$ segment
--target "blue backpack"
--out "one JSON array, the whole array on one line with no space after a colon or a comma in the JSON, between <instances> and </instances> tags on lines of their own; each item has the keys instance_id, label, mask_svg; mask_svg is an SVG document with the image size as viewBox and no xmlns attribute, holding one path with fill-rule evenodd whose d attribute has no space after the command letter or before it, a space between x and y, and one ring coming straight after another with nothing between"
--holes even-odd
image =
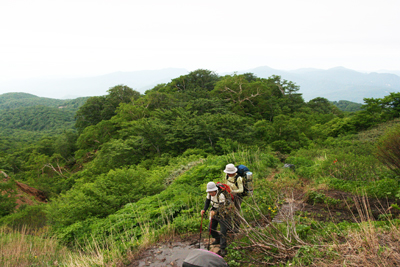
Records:
<instances>
[{"instance_id":1,"label":"blue backpack","mask_svg":"<svg viewBox=\"0 0 400 267\"><path fill-rule=\"evenodd\" d=\"M241 164L241 165L236 166L237 170L237 173L240 175L238 176L245 177L246 173L249 172L250 172L250 171L247 166Z\"/></svg>"},{"instance_id":2,"label":"blue backpack","mask_svg":"<svg viewBox=\"0 0 400 267\"><path fill-rule=\"evenodd\" d=\"M242 194L241 195L242 197L250 195L252 195L253 191L252 178L252 173L247 166L241 164L237 166L236 165L238 177L239 176L241 176L243 180L243 184L244 190ZM237 175L235 181L236 187L237 185Z\"/></svg>"}]
</instances>

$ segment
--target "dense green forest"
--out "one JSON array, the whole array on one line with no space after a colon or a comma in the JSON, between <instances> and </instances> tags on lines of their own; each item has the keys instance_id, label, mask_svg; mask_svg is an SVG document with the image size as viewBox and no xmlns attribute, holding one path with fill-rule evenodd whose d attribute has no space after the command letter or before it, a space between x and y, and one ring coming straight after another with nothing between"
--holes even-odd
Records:
<instances>
[{"instance_id":1,"label":"dense green forest","mask_svg":"<svg viewBox=\"0 0 400 267\"><path fill-rule=\"evenodd\" d=\"M156 242L161 236L194 232L200 228L198 213L202 208L206 182L221 180L225 164L232 162L236 164L244 163L254 171L255 186L254 201L259 208L255 214L250 204L244 204L245 220L260 221L266 216L271 220L276 214L273 208L282 204L282 199L290 193L288 189L307 191L306 200L315 203L335 203L318 189L325 188L344 191L356 195L361 195L361 191L373 197L390 199L394 203L399 197L399 166L393 144L399 144L400 93L391 93L382 99L366 98L361 106L347 101L332 102L320 96L305 103L297 85L278 76L259 78L251 73L220 76L211 71L199 69L165 84L160 84L142 94L124 85L118 85L109 89L107 95L65 102L35 102L38 98L26 95L0 97L0 129L2 134L0 138L0 169L12 179L2 183L0 225L17 229L26 223L29 229L45 229L61 244L72 249L89 249L95 241L108 249L106 262L116 262L150 242ZM311 265L310 259L328 252L314 249L314 245L332 241L320 230L329 227L334 234L337 229L327 222L321 225L300 215L293 223L296 235L291 241L278 239L283 244L268 252L253 251L255 257L266 265L293 263L297 266ZM25 183L44 192L49 202L15 209L15 181ZM249 261L245 255L231 249L228 258L232 266ZM282 168L284 163L296 164L296 173ZM297 248L282 258L283 249ZM286 229L278 229L272 235L280 236ZM315 236L322 238L316 242Z\"/></svg>"},{"instance_id":2,"label":"dense green forest","mask_svg":"<svg viewBox=\"0 0 400 267\"><path fill-rule=\"evenodd\" d=\"M35 106L31 107L17 108L9 110L4 110L0 111L0 127L6 129L19 129L31 131L35 131L48 130L60 128L60 125L64 125L64 127L68 128L72 128L74 123L74 118L75 112L72 110L65 111L61 110L61 109L43 106Z\"/></svg>"},{"instance_id":3,"label":"dense green forest","mask_svg":"<svg viewBox=\"0 0 400 267\"><path fill-rule=\"evenodd\" d=\"M88 97L79 98L71 100L62 100L40 97L24 93L8 93L0 95L0 153L12 153L38 141L43 138L54 138L66 131L75 131L75 115L77 111L86 101Z\"/></svg>"}]
</instances>

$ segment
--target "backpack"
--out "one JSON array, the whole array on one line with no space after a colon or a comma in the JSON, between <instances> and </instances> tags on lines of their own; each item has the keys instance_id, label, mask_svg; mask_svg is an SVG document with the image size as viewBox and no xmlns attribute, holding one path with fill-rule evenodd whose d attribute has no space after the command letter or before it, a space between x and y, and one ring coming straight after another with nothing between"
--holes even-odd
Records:
<instances>
[{"instance_id":1,"label":"backpack","mask_svg":"<svg viewBox=\"0 0 400 267\"><path fill-rule=\"evenodd\" d=\"M219 197L222 193L223 194L225 198L225 202L223 205L219 205L218 211L216 217L216 218L228 220L234 213L235 208L234 203L234 196L232 195L230 187L228 185L218 182L217 181L216 185L218 188L217 198L219 204Z\"/></svg>"},{"instance_id":2,"label":"backpack","mask_svg":"<svg viewBox=\"0 0 400 267\"><path fill-rule=\"evenodd\" d=\"M217 181L216 186L217 186L219 190L218 189L217 199L221 193L222 194L225 196L226 201L230 201L231 198L232 202L234 200L234 196L232 195L230 187L228 185L218 182ZM218 201L219 203L219 198Z\"/></svg>"},{"instance_id":3,"label":"backpack","mask_svg":"<svg viewBox=\"0 0 400 267\"><path fill-rule=\"evenodd\" d=\"M235 178L235 183L237 187L237 180L238 176L241 176L243 180L243 184L244 190L240 195L242 197L250 195L254 194L253 193L253 188L252 173L248 168L247 166L241 164L237 166L236 165L237 170L237 174L238 174Z\"/></svg>"}]
</instances>

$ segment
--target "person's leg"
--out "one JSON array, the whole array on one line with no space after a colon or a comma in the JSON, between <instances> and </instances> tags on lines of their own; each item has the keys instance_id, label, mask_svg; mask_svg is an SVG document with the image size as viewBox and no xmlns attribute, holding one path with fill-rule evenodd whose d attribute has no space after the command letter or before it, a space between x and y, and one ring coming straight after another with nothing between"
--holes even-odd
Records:
<instances>
[{"instance_id":1,"label":"person's leg","mask_svg":"<svg viewBox=\"0 0 400 267\"><path fill-rule=\"evenodd\" d=\"M227 253L226 249L227 245L227 232L228 228L225 220L220 220L220 230L221 234L220 239L220 252L219 254L223 257L225 257Z\"/></svg>"},{"instance_id":2,"label":"person's leg","mask_svg":"<svg viewBox=\"0 0 400 267\"><path fill-rule=\"evenodd\" d=\"M220 220L220 233L221 231L220 240L220 247L221 249L225 249L227 246L227 232L228 228L227 223L225 220Z\"/></svg>"},{"instance_id":3,"label":"person's leg","mask_svg":"<svg viewBox=\"0 0 400 267\"><path fill-rule=\"evenodd\" d=\"M241 205L243 200L240 196L236 195L235 194L234 203L236 210L237 213L240 213L241 209ZM238 215L235 215L234 218L234 225L233 232L237 233L239 230L241 221Z\"/></svg>"},{"instance_id":4,"label":"person's leg","mask_svg":"<svg viewBox=\"0 0 400 267\"><path fill-rule=\"evenodd\" d=\"M217 240L219 241L220 240L220 236L217 230L218 224L218 220L214 218L212 218L210 222L209 231L211 231L211 236Z\"/></svg>"}]
</instances>

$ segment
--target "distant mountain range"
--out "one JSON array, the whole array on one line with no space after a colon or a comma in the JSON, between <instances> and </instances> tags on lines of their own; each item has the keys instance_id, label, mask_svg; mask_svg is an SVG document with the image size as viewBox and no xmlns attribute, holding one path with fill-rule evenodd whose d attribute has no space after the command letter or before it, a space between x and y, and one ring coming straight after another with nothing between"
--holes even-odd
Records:
<instances>
[{"instance_id":1,"label":"distant mountain range","mask_svg":"<svg viewBox=\"0 0 400 267\"><path fill-rule=\"evenodd\" d=\"M43 106L60 109L67 110L71 110L75 112L85 103L88 97L81 97L73 99L58 99L41 97L26 93L6 93L4 94L0 94L0 111L5 110L10 110L14 109L30 107Z\"/></svg>"},{"instance_id":2,"label":"distant mountain range","mask_svg":"<svg viewBox=\"0 0 400 267\"><path fill-rule=\"evenodd\" d=\"M11 92L23 92L32 94L37 96L44 97L62 99L71 99L79 97L107 95L107 90L117 85L124 84L142 93L160 83L168 83L173 79L189 73L186 69L170 68L158 70L148 70L129 72L116 72L104 75L97 76L76 78L32 79L0 82L0 94Z\"/></svg>"},{"instance_id":3,"label":"distant mountain range","mask_svg":"<svg viewBox=\"0 0 400 267\"><path fill-rule=\"evenodd\" d=\"M303 98L308 101L316 97L324 97L331 101L347 100L358 103L363 103L363 98L381 98L389 94L389 92L400 92L400 77L391 73L363 73L341 67L332 68L327 70L315 69L301 69L290 71L284 71L272 69L268 67L259 67L237 73L252 72L257 76L265 78L274 75L278 75L287 80L294 82L301 87L299 92L303 94Z\"/></svg>"},{"instance_id":4,"label":"distant mountain range","mask_svg":"<svg viewBox=\"0 0 400 267\"><path fill-rule=\"evenodd\" d=\"M300 87L300 91L307 102L316 97L324 97L331 101L345 100L363 104L363 98L381 98L387 95L391 92L400 92L400 75L400 71L389 71L392 73L386 73L383 71L368 73L359 72L341 67L332 68L327 70L317 69L300 69L289 71L279 70L264 66L246 70L237 71L236 73L240 74L250 72L261 78L267 78L273 75L279 75L283 79L295 82ZM189 73L186 69L174 68L157 70L149 70L130 72L117 72L99 76L79 78L61 79L35 79L15 81L0 82L0 94L11 92L24 92L44 97L61 99L103 95L107 94L107 90L116 85L123 84L128 86L142 93L160 83L168 83L173 79ZM231 73L217 73L220 75L233 74Z\"/></svg>"}]
</instances>

